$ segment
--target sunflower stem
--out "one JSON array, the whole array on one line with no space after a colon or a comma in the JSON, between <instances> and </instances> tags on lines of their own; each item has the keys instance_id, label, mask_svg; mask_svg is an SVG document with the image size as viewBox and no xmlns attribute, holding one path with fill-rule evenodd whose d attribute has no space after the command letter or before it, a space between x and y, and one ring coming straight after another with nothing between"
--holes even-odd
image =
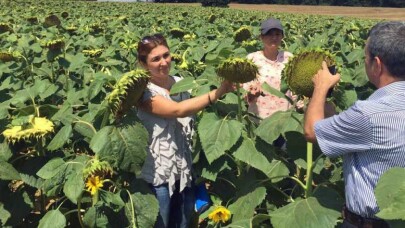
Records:
<instances>
[{"instance_id":1,"label":"sunflower stem","mask_svg":"<svg viewBox=\"0 0 405 228\"><path fill-rule=\"evenodd\" d=\"M242 119L241 104L242 106L241 98L240 87L239 83L236 83L236 88L238 100L238 119L242 124Z\"/></svg>"},{"instance_id":2,"label":"sunflower stem","mask_svg":"<svg viewBox=\"0 0 405 228\"><path fill-rule=\"evenodd\" d=\"M77 202L78 207L77 212L79 222L81 227L83 228L85 227L83 221L82 222L81 209L81 203L83 192L84 191L82 191L79 196Z\"/></svg>"},{"instance_id":3,"label":"sunflower stem","mask_svg":"<svg viewBox=\"0 0 405 228\"><path fill-rule=\"evenodd\" d=\"M99 191L97 190L94 194L93 196L92 194L92 206L95 206L97 204L99 197Z\"/></svg>"},{"instance_id":4,"label":"sunflower stem","mask_svg":"<svg viewBox=\"0 0 405 228\"><path fill-rule=\"evenodd\" d=\"M107 125L109 119L110 111L108 111L104 112L104 113L100 129ZM110 108L109 110L111 110Z\"/></svg>"},{"instance_id":5,"label":"sunflower stem","mask_svg":"<svg viewBox=\"0 0 405 228\"><path fill-rule=\"evenodd\" d=\"M312 194L312 177L313 169L312 171L313 161L313 145L311 142L307 142L307 171L306 176L307 178L305 192L305 198L307 198L311 196Z\"/></svg>"},{"instance_id":6,"label":"sunflower stem","mask_svg":"<svg viewBox=\"0 0 405 228\"><path fill-rule=\"evenodd\" d=\"M133 205L134 203L131 195L129 191L127 190L126 190L129 196L131 202L131 206L132 220L132 225L133 223L132 227L135 228L137 228L136 224L137 224L135 212L134 205Z\"/></svg>"}]
</instances>

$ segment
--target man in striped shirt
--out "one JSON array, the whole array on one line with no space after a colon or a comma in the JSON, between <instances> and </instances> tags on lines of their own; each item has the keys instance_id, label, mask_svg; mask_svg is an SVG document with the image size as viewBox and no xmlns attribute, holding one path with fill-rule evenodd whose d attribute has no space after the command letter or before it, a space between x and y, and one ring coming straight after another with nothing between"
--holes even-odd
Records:
<instances>
[{"instance_id":1,"label":"man in striped shirt","mask_svg":"<svg viewBox=\"0 0 405 228\"><path fill-rule=\"evenodd\" d=\"M340 75L330 75L325 62L314 78L314 92L305 114L305 136L308 141L318 143L323 153L330 157L343 156L343 170L345 185L346 211L345 209L343 227L388 227L386 222L377 218L375 214L379 211L374 193L374 189L380 177L384 172L393 167L405 167L405 34L405 22L383 22L376 24L371 30L365 46L365 69L370 82L376 86L377 90L365 101L358 101L351 107L338 115L328 118L324 116L326 98L329 88L333 87L340 79Z\"/></svg>"}]
</instances>

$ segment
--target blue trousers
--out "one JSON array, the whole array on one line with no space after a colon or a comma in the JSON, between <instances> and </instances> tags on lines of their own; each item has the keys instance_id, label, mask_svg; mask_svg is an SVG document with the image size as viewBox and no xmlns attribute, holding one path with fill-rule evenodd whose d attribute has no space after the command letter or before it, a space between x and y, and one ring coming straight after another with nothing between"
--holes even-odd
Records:
<instances>
[{"instance_id":1,"label":"blue trousers","mask_svg":"<svg viewBox=\"0 0 405 228\"><path fill-rule=\"evenodd\" d=\"M159 203L159 215L156 223L154 228L188 228L189 224L194 208L195 199L194 192L194 186L190 187L186 187L182 192L179 192L179 183L177 180L176 185L176 189L173 193L172 197L170 197L168 186L168 184L164 184L157 186L152 186L152 189L156 196Z\"/></svg>"}]
</instances>

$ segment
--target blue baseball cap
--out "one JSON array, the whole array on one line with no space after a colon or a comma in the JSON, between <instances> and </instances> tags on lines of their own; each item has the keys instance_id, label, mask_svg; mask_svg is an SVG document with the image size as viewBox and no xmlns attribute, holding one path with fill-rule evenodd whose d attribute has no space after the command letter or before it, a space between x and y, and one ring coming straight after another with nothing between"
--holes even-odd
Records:
<instances>
[{"instance_id":1,"label":"blue baseball cap","mask_svg":"<svg viewBox=\"0 0 405 228\"><path fill-rule=\"evenodd\" d=\"M269 31L272 29L278 29L282 31L283 31L283 28L280 21L276 19L272 18L266 20L261 23L261 34L264 35Z\"/></svg>"}]
</instances>

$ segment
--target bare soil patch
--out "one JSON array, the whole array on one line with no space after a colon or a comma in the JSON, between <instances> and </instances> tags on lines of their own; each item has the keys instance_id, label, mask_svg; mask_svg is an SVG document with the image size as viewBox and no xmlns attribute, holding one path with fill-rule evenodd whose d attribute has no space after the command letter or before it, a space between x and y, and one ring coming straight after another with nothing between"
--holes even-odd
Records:
<instances>
[{"instance_id":1,"label":"bare soil patch","mask_svg":"<svg viewBox=\"0 0 405 228\"><path fill-rule=\"evenodd\" d=\"M258 4L237 4L233 3L228 5L233 9L249 10L253 10L275 12L283 13L304 14L324 15L328 15L350 17L359 18L376 19L399 20L405 21L405 8L394 8L372 7L356 7L334 6L321 6L287 5Z\"/></svg>"},{"instance_id":2,"label":"bare soil patch","mask_svg":"<svg viewBox=\"0 0 405 228\"><path fill-rule=\"evenodd\" d=\"M405 8L394 8L372 7L357 7L335 6L324 6L285 5L261 4L243 4L231 3L228 7L232 9L245 10L252 10L273 12L280 13L305 14L322 15L326 15L348 17L368 19L377 19L394 20L398 20L405 21ZM197 3L166 3L164 4L177 5L186 5L201 6L201 4Z\"/></svg>"}]
</instances>

